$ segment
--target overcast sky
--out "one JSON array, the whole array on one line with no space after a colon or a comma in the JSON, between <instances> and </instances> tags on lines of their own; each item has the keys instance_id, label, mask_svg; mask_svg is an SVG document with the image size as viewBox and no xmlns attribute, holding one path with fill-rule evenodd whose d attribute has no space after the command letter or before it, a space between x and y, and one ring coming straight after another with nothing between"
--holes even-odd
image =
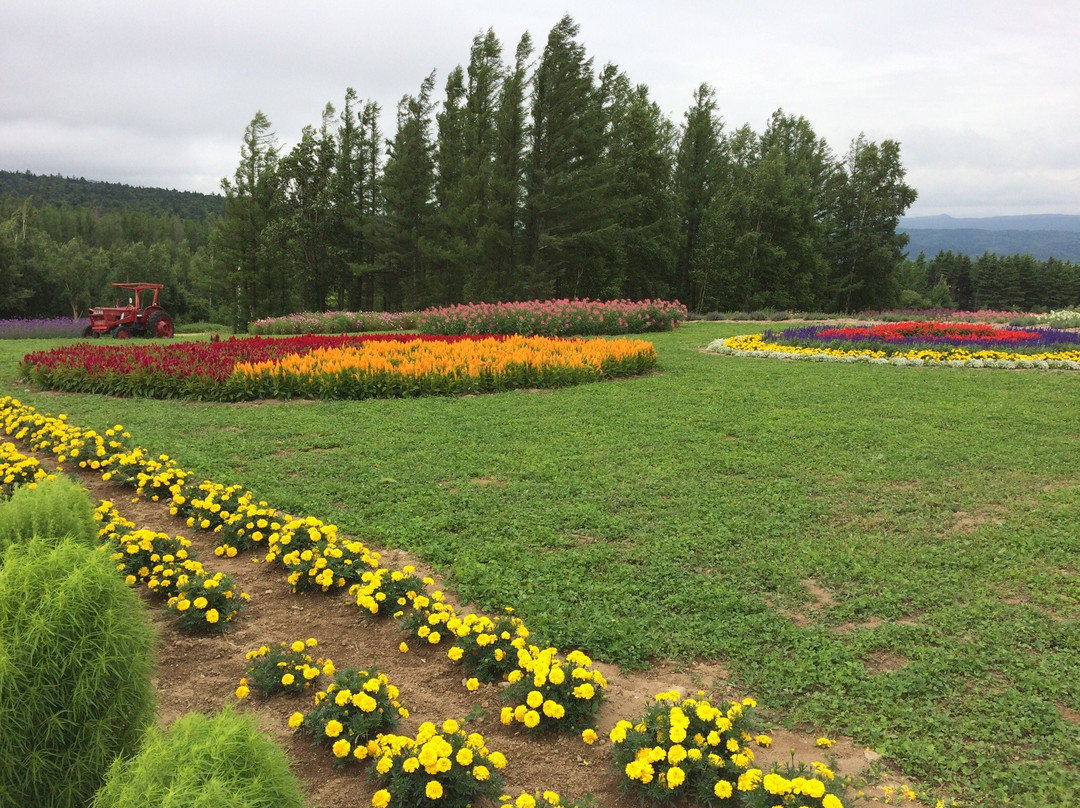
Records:
<instances>
[{"instance_id":1,"label":"overcast sky","mask_svg":"<svg viewBox=\"0 0 1080 808\"><path fill-rule=\"evenodd\" d=\"M982 216L1027 213L1080 213L1080 4L1074 0L918 0L898 4L879 0L712 0L516 2L512 0L407 0L334 2L102 0L7 0L0 11L0 169L218 193L221 179L235 172L245 125L262 109L285 149L296 143L305 124L317 125L327 100L340 107L347 87L383 106L385 135L392 136L395 104L435 68L440 97L448 70L467 61L472 38L491 26L502 43L507 63L523 31L531 32L538 56L553 25L567 12L580 24L580 41L598 69L615 62L679 124L699 83L713 85L727 127L749 124L760 133L775 109L805 117L840 155L861 131L871 140L897 139L909 181L920 193L910 215Z\"/></svg>"}]
</instances>

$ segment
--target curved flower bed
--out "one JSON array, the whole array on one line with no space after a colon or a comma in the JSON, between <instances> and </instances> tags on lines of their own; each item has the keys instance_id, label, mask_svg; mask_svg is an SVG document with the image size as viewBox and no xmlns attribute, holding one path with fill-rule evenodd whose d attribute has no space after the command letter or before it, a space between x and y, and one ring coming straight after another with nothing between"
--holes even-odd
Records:
<instances>
[{"instance_id":1,"label":"curved flower bed","mask_svg":"<svg viewBox=\"0 0 1080 808\"><path fill-rule=\"evenodd\" d=\"M348 399L490 392L523 387L556 387L645 372L655 366L656 356L652 343L638 340L568 340L538 337L447 336L384 334L357 336L317 336L231 339L218 343L197 342L115 346L85 343L28 354L19 366L23 377L50 389L118 395L227 401L297 397Z\"/></svg>"},{"instance_id":2,"label":"curved flower bed","mask_svg":"<svg viewBox=\"0 0 1080 808\"><path fill-rule=\"evenodd\" d=\"M561 336L613 335L667 331L674 329L687 315L686 307L677 301L649 300L639 301L621 300L601 301L586 299L464 304L428 309L418 314L418 329L431 334L506 334Z\"/></svg>"},{"instance_id":3,"label":"curved flower bed","mask_svg":"<svg viewBox=\"0 0 1080 808\"><path fill-rule=\"evenodd\" d=\"M1048 328L1001 328L979 323L904 322L858 327L815 326L792 328L714 340L705 350L728 355L831 361L886 363L900 365L933 365L977 367L1061 369L1080 370L1080 334Z\"/></svg>"}]
</instances>

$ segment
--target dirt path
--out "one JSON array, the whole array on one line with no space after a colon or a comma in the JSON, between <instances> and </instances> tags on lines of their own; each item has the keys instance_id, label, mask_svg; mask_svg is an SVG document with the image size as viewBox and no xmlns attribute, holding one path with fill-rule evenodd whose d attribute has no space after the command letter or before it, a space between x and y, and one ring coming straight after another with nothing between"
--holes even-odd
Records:
<instances>
[{"instance_id":1,"label":"dirt path","mask_svg":"<svg viewBox=\"0 0 1080 808\"><path fill-rule=\"evenodd\" d=\"M599 717L600 740L591 747L574 737L551 736L539 741L500 723L500 685L486 684L473 694L466 690L461 670L446 658L445 649L399 653L398 646L404 636L391 621L366 621L347 594L292 593L280 566L254 561L250 552L233 559L215 557L210 535L190 529L163 504L134 498L131 490L102 481L97 475L79 475L95 500L111 500L120 514L140 527L189 538L198 557L209 570L228 572L252 599L231 628L217 636L191 635L178 630L159 602L146 598L159 635L157 684L161 722L166 726L188 711L212 712L236 700L234 692L246 668L245 653L262 645L316 637L319 655L332 658L337 668L378 666L398 688L411 715L397 727L401 734L414 734L420 722L474 716L468 730L482 732L491 748L505 753L504 793L553 789L569 800L593 794L604 807L621 806L617 777L610 767L608 732L619 719L637 720L657 692L678 689L688 693L703 689L714 698L740 698L747 694L730 690L724 668L704 662L686 666L660 663L647 670L624 673L614 666L597 664L611 684ZM264 699L253 694L242 706L287 751L316 808L352 808L369 805L374 787L357 762L338 767L326 747L316 747L286 726L289 714L310 709L311 695L278 695ZM773 747L759 753L757 764L767 769L772 760L818 760L830 753L840 775L865 773L877 756L842 737L828 754L814 747L814 735L772 729ZM385 552L383 563L393 569L412 562L422 574L431 574L423 565L397 551ZM871 797L881 798L889 778L865 789L868 799L853 801L850 805L868 805ZM38 455L44 466L55 468L51 457Z\"/></svg>"}]
</instances>

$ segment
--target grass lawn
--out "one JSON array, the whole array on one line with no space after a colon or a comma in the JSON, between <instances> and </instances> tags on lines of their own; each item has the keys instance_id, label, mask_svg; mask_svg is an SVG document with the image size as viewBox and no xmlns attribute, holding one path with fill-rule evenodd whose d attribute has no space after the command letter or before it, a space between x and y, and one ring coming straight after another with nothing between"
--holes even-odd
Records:
<instances>
[{"instance_id":1,"label":"grass lawn","mask_svg":"<svg viewBox=\"0 0 1080 808\"><path fill-rule=\"evenodd\" d=\"M722 660L748 694L785 719L847 734L884 754L926 785L978 805L1068 805L1080 799L1080 373L896 367L765 360L704 355L698 350L714 338L755 330L746 324L691 323L671 333L648 336L659 352L658 372L648 377L541 392L512 392L470 398L234 404L115 399L28 391L15 370L21 355L59 341L0 341L0 389L50 414L67 412L72 423L101 430L122 422L137 443L217 482L242 484L277 506L336 522L343 531L376 545L409 549L441 569L458 594L488 610L512 605L534 631L563 650L578 647L604 661L640 667L657 658Z\"/></svg>"}]
</instances>

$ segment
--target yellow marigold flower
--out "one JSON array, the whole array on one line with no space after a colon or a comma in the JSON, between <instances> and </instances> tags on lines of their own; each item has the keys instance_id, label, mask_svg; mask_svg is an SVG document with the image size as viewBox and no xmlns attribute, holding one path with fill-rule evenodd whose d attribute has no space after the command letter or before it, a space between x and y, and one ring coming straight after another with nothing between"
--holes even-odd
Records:
<instances>
[{"instance_id":1,"label":"yellow marigold flower","mask_svg":"<svg viewBox=\"0 0 1080 808\"><path fill-rule=\"evenodd\" d=\"M331 660L327 660L324 665L322 671L324 675L331 676L335 673L335 667Z\"/></svg>"},{"instance_id":2,"label":"yellow marigold flower","mask_svg":"<svg viewBox=\"0 0 1080 808\"><path fill-rule=\"evenodd\" d=\"M332 719L326 723L324 730L326 737L335 738L339 736L343 730L343 725L338 720Z\"/></svg>"},{"instance_id":3,"label":"yellow marigold flower","mask_svg":"<svg viewBox=\"0 0 1080 808\"><path fill-rule=\"evenodd\" d=\"M179 599L176 603L176 610L182 612L187 610L191 607L191 602L185 599Z\"/></svg>"},{"instance_id":4,"label":"yellow marigold flower","mask_svg":"<svg viewBox=\"0 0 1080 808\"><path fill-rule=\"evenodd\" d=\"M403 761L402 765L403 771L410 774L416 772L420 766L420 760L416 757L410 757Z\"/></svg>"},{"instance_id":5,"label":"yellow marigold flower","mask_svg":"<svg viewBox=\"0 0 1080 808\"><path fill-rule=\"evenodd\" d=\"M466 688L470 691L474 691L478 690L480 684L477 678L473 677L466 680Z\"/></svg>"},{"instance_id":6,"label":"yellow marigold flower","mask_svg":"<svg viewBox=\"0 0 1080 808\"><path fill-rule=\"evenodd\" d=\"M508 726L512 723L514 716L514 709L508 706L504 706L501 711L500 718L501 723Z\"/></svg>"},{"instance_id":7,"label":"yellow marigold flower","mask_svg":"<svg viewBox=\"0 0 1080 808\"><path fill-rule=\"evenodd\" d=\"M487 756L492 765L498 770L504 769L507 764L506 758L501 752L493 751Z\"/></svg>"},{"instance_id":8,"label":"yellow marigold flower","mask_svg":"<svg viewBox=\"0 0 1080 808\"><path fill-rule=\"evenodd\" d=\"M376 771L380 774L385 774L393 768L393 758L387 755L381 758L376 765Z\"/></svg>"},{"instance_id":9,"label":"yellow marigold flower","mask_svg":"<svg viewBox=\"0 0 1080 808\"><path fill-rule=\"evenodd\" d=\"M756 736L755 741L757 745L764 748L768 748L771 746L772 740L770 736L764 734L760 734Z\"/></svg>"},{"instance_id":10,"label":"yellow marigold flower","mask_svg":"<svg viewBox=\"0 0 1080 808\"><path fill-rule=\"evenodd\" d=\"M733 790L730 782L726 780L718 780L713 789L713 793L720 799L727 799L731 797Z\"/></svg>"},{"instance_id":11,"label":"yellow marigold flower","mask_svg":"<svg viewBox=\"0 0 1080 808\"><path fill-rule=\"evenodd\" d=\"M535 728L540 722L540 715L534 710L528 710L524 713L523 722L528 728Z\"/></svg>"},{"instance_id":12,"label":"yellow marigold flower","mask_svg":"<svg viewBox=\"0 0 1080 808\"><path fill-rule=\"evenodd\" d=\"M456 762L463 767L467 767L471 765L473 761L473 754L472 750L466 747L462 747L457 753L455 757Z\"/></svg>"},{"instance_id":13,"label":"yellow marigold flower","mask_svg":"<svg viewBox=\"0 0 1080 808\"><path fill-rule=\"evenodd\" d=\"M685 773L679 766L671 766L667 772L667 784L669 789L674 789L683 783L685 779Z\"/></svg>"},{"instance_id":14,"label":"yellow marigold flower","mask_svg":"<svg viewBox=\"0 0 1080 808\"><path fill-rule=\"evenodd\" d=\"M582 741L588 745L592 745L597 740L598 736L595 730L591 728L587 728L582 733Z\"/></svg>"},{"instance_id":15,"label":"yellow marigold flower","mask_svg":"<svg viewBox=\"0 0 1080 808\"><path fill-rule=\"evenodd\" d=\"M802 785L802 793L813 798L819 799L822 798L825 792L825 784L821 781L814 778L810 778L805 780Z\"/></svg>"},{"instance_id":16,"label":"yellow marigold flower","mask_svg":"<svg viewBox=\"0 0 1080 808\"><path fill-rule=\"evenodd\" d=\"M791 781L776 773L771 773L764 775L762 782L763 788L770 793L776 795L782 795L791 793L793 789Z\"/></svg>"},{"instance_id":17,"label":"yellow marigold flower","mask_svg":"<svg viewBox=\"0 0 1080 808\"><path fill-rule=\"evenodd\" d=\"M351 751L351 745L349 741L345 739L340 739L334 743L332 747L333 754L338 758L343 758L348 756Z\"/></svg>"},{"instance_id":18,"label":"yellow marigold flower","mask_svg":"<svg viewBox=\"0 0 1080 808\"><path fill-rule=\"evenodd\" d=\"M825 795L822 799L822 808L843 808L842 802L835 795L830 793Z\"/></svg>"},{"instance_id":19,"label":"yellow marigold flower","mask_svg":"<svg viewBox=\"0 0 1080 808\"><path fill-rule=\"evenodd\" d=\"M403 641L403 642L400 643L399 647L399 651L402 653L407 653L409 649L407 643Z\"/></svg>"},{"instance_id":20,"label":"yellow marigold flower","mask_svg":"<svg viewBox=\"0 0 1080 808\"><path fill-rule=\"evenodd\" d=\"M294 712L290 717L288 723L289 727L294 729L299 727L303 721L304 717L304 714L300 712Z\"/></svg>"},{"instance_id":21,"label":"yellow marigold flower","mask_svg":"<svg viewBox=\"0 0 1080 808\"><path fill-rule=\"evenodd\" d=\"M235 692L236 697L241 700L246 698L249 696L250 692L249 688L246 685L242 684L238 686Z\"/></svg>"},{"instance_id":22,"label":"yellow marigold flower","mask_svg":"<svg viewBox=\"0 0 1080 808\"><path fill-rule=\"evenodd\" d=\"M534 798L530 795L526 793L522 793L515 801L515 808L536 808L536 803Z\"/></svg>"},{"instance_id":23,"label":"yellow marigold flower","mask_svg":"<svg viewBox=\"0 0 1080 808\"><path fill-rule=\"evenodd\" d=\"M464 652L462 648L458 646L452 646L448 651L447 655L449 659L456 662L461 660L464 654Z\"/></svg>"},{"instance_id":24,"label":"yellow marigold flower","mask_svg":"<svg viewBox=\"0 0 1080 808\"><path fill-rule=\"evenodd\" d=\"M478 781L487 781L490 777L490 771L484 765L477 765L472 770L473 777Z\"/></svg>"},{"instance_id":25,"label":"yellow marigold flower","mask_svg":"<svg viewBox=\"0 0 1080 808\"><path fill-rule=\"evenodd\" d=\"M290 651L294 653L299 653L305 650L305 645L303 641L297 640L292 643L290 647Z\"/></svg>"},{"instance_id":26,"label":"yellow marigold flower","mask_svg":"<svg viewBox=\"0 0 1080 808\"><path fill-rule=\"evenodd\" d=\"M536 690L532 690L527 694L526 703L529 708L535 709L541 706L544 700L543 694Z\"/></svg>"},{"instance_id":27,"label":"yellow marigold flower","mask_svg":"<svg viewBox=\"0 0 1080 808\"><path fill-rule=\"evenodd\" d=\"M373 808L387 808L391 800L391 795L389 791L385 789L381 789L376 791L372 798L372 804Z\"/></svg>"},{"instance_id":28,"label":"yellow marigold flower","mask_svg":"<svg viewBox=\"0 0 1080 808\"><path fill-rule=\"evenodd\" d=\"M429 780L425 788L425 793L428 798L433 800L438 799L443 796L443 788L440 782L436 780Z\"/></svg>"},{"instance_id":29,"label":"yellow marigold flower","mask_svg":"<svg viewBox=\"0 0 1080 808\"><path fill-rule=\"evenodd\" d=\"M685 748L679 744L675 744L668 750L667 757L668 763L675 766L687 758L687 752Z\"/></svg>"},{"instance_id":30,"label":"yellow marigold flower","mask_svg":"<svg viewBox=\"0 0 1080 808\"><path fill-rule=\"evenodd\" d=\"M441 640L441 636L439 632L435 631L431 631L427 636L427 639L430 644L437 645Z\"/></svg>"},{"instance_id":31,"label":"yellow marigold flower","mask_svg":"<svg viewBox=\"0 0 1080 808\"><path fill-rule=\"evenodd\" d=\"M521 679L523 675L522 669L513 669L507 676L507 681L511 684L515 683Z\"/></svg>"},{"instance_id":32,"label":"yellow marigold flower","mask_svg":"<svg viewBox=\"0 0 1080 808\"><path fill-rule=\"evenodd\" d=\"M669 733L670 739L676 743L682 743L686 738L686 729L680 726L672 726Z\"/></svg>"},{"instance_id":33,"label":"yellow marigold flower","mask_svg":"<svg viewBox=\"0 0 1080 808\"><path fill-rule=\"evenodd\" d=\"M828 749L835 745L836 741L828 738L829 737L820 737L816 739L815 744L818 747L824 749Z\"/></svg>"},{"instance_id":34,"label":"yellow marigold flower","mask_svg":"<svg viewBox=\"0 0 1080 808\"><path fill-rule=\"evenodd\" d=\"M295 676L291 673L285 673L281 678L281 684L287 686L291 686L295 681Z\"/></svg>"},{"instance_id":35,"label":"yellow marigold flower","mask_svg":"<svg viewBox=\"0 0 1080 808\"><path fill-rule=\"evenodd\" d=\"M216 624L219 620L219 615L218 610L214 609L208 609L205 614L205 621L211 624Z\"/></svg>"},{"instance_id":36,"label":"yellow marigold flower","mask_svg":"<svg viewBox=\"0 0 1080 808\"><path fill-rule=\"evenodd\" d=\"M761 780L763 772L759 769L749 769L743 773L738 777L737 786L738 790L743 791L752 791Z\"/></svg>"}]
</instances>

